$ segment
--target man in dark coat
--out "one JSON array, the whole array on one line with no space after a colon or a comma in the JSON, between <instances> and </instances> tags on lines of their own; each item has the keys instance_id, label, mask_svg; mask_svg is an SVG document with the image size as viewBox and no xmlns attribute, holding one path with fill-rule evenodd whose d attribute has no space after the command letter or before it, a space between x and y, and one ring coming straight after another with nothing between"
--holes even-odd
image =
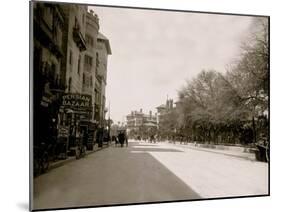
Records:
<instances>
[{"instance_id":1,"label":"man in dark coat","mask_svg":"<svg viewBox=\"0 0 281 212\"><path fill-rule=\"evenodd\" d=\"M118 135L118 140L121 145L122 148L126 139L125 132L124 131L120 131Z\"/></svg>"}]
</instances>

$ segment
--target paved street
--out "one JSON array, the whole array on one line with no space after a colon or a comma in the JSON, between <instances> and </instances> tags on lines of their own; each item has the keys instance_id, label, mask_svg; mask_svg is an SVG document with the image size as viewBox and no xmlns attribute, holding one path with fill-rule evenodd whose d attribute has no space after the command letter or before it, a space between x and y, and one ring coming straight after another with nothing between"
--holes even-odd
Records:
<instances>
[{"instance_id":1,"label":"paved street","mask_svg":"<svg viewBox=\"0 0 281 212\"><path fill-rule=\"evenodd\" d=\"M267 194L268 170L267 164L263 163L230 156L192 149L187 146L164 143L160 143L154 144L141 142L131 141L128 148L123 148L111 146L102 150L89 155L82 159L70 162L61 167L54 169L47 173L36 178L34 182L34 209L47 208L76 207L83 206L130 203L193 199L214 197L256 195Z\"/></svg>"}]
</instances>

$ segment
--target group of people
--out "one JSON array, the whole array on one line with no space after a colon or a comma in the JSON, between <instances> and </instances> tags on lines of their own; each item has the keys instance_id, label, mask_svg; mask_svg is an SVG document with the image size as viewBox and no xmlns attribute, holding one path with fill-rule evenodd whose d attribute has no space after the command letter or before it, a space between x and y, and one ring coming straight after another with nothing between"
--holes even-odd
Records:
<instances>
[{"instance_id":1,"label":"group of people","mask_svg":"<svg viewBox=\"0 0 281 212\"><path fill-rule=\"evenodd\" d=\"M112 141L115 141L115 145L116 147L119 143L120 144L122 148L124 145L125 143L127 148L128 146L128 139L126 133L126 132L124 129L123 131L119 131L117 136L112 136Z\"/></svg>"},{"instance_id":2,"label":"group of people","mask_svg":"<svg viewBox=\"0 0 281 212\"><path fill-rule=\"evenodd\" d=\"M141 141L142 140L146 142L147 141L150 143L156 143L158 139L158 137L155 133L155 135L153 134L149 136L144 136L142 137L139 135L135 137L135 139Z\"/></svg>"}]
</instances>

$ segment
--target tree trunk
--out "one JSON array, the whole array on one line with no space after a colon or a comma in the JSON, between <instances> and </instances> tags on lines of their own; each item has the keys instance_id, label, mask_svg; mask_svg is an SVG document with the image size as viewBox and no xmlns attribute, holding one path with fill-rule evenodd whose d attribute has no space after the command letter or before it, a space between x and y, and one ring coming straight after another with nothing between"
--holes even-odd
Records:
<instances>
[{"instance_id":1,"label":"tree trunk","mask_svg":"<svg viewBox=\"0 0 281 212\"><path fill-rule=\"evenodd\" d=\"M252 118L252 122L253 136L253 142L256 143L256 126L254 116Z\"/></svg>"}]
</instances>

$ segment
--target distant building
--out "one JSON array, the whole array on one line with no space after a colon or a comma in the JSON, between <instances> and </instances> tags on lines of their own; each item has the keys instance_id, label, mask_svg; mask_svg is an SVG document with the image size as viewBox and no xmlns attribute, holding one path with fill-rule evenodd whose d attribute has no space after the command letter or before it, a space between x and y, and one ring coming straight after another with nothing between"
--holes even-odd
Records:
<instances>
[{"instance_id":1,"label":"distant building","mask_svg":"<svg viewBox=\"0 0 281 212\"><path fill-rule=\"evenodd\" d=\"M144 114L141 108L140 111L132 111L131 114L130 114L126 116L127 120L127 126L128 134L131 136L135 136L139 135L143 137L143 136L147 136L150 134L156 134L157 126L157 120L156 113L154 116L150 110L149 114Z\"/></svg>"},{"instance_id":2,"label":"distant building","mask_svg":"<svg viewBox=\"0 0 281 212\"><path fill-rule=\"evenodd\" d=\"M174 109L173 103L173 99L167 99L166 104L163 104L157 107L156 106L157 112L157 123L158 129L162 129L160 128L165 124L166 120L165 116L166 117L171 111L172 113L173 107Z\"/></svg>"}]
</instances>

